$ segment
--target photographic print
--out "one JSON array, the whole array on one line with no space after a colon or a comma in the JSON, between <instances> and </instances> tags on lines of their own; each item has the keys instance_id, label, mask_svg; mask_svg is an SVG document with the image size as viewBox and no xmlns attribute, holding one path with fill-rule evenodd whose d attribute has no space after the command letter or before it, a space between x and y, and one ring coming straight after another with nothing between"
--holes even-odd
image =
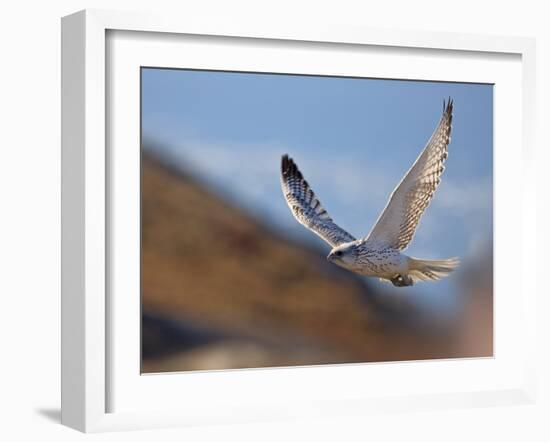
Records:
<instances>
[{"instance_id":1,"label":"photographic print","mask_svg":"<svg viewBox=\"0 0 550 442\"><path fill-rule=\"evenodd\" d=\"M301 366L481 357L493 357L493 85L450 82L155 68L141 68L141 311L142 373Z\"/></svg>"}]
</instances>

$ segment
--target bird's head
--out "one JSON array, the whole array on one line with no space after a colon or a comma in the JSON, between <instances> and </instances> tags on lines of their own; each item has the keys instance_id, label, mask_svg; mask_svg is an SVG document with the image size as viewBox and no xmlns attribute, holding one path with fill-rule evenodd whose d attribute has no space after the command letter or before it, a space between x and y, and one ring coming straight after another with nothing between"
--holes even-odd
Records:
<instances>
[{"instance_id":1,"label":"bird's head","mask_svg":"<svg viewBox=\"0 0 550 442\"><path fill-rule=\"evenodd\" d=\"M357 244L353 243L348 243L342 244L332 249L327 258L328 261L349 270L353 270L356 265L358 255L357 252Z\"/></svg>"}]
</instances>

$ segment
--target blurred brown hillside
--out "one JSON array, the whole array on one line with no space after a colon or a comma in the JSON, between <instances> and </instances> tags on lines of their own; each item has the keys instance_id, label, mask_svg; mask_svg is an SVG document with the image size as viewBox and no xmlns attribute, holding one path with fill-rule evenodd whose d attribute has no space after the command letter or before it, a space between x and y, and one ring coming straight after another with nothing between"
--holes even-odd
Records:
<instances>
[{"instance_id":1,"label":"blurred brown hillside","mask_svg":"<svg viewBox=\"0 0 550 442\"><path fill-rule=\"evenodd\" d=\"M465 349L455 325L425 316L409 303L406 296L397 299L376 291L356 276L329 264L322 253L286 239L241 210L230 205L185 174L174 170L160 161L144 154L142 162L142 336L143 372L255 367L438 358L481 355L476 346Z\"/></svg>"}]
</instances>

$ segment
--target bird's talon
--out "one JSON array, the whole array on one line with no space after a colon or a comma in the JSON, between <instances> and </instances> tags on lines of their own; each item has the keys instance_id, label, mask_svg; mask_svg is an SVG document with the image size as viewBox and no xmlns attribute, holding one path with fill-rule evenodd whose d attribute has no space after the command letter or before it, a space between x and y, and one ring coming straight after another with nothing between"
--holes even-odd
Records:
<instances>
[{"instance_id":1,"label":"bird's talon","mask_svg":"<svg viewBox=\"0 0 550 442\"><path fill-rule=\"evenodd\" d=\"M390 279L390 280L394 286L399 287L412 286L414 282L413 281L409 276L404 276L399 274Z\"/></svg>"}]
</instances>

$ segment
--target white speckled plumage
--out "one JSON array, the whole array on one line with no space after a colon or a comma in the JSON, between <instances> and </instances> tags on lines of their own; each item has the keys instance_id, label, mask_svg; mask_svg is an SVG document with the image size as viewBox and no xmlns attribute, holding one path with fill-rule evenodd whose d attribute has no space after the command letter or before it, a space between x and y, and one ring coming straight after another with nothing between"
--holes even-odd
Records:
<instances>
[{"instance_id":1,"label":"white speckled plumage","mask_svg":"<svg viewBox=\"0 0 550 442\"><path fill-rule=\"evenodd\" d=\"M441 179L450 141L452 122L453 103L451 99L443 105L443 114L436 128L425 147L412 166L392 193L386 206L369 234L365 238L357 239L336 224L321 204L293 160L286 155L282 157L281 184L284 196L295 218L303 225L321 237L333 247L328 257L330 261L353 272L390 281L397 286L409 286L420 280L437 280L447 275L456 268L459 262L457 258L441 260L423 260L409 257L402 253L411 242L421 217L430 202Z\"/></svg>"}]
</instances>

